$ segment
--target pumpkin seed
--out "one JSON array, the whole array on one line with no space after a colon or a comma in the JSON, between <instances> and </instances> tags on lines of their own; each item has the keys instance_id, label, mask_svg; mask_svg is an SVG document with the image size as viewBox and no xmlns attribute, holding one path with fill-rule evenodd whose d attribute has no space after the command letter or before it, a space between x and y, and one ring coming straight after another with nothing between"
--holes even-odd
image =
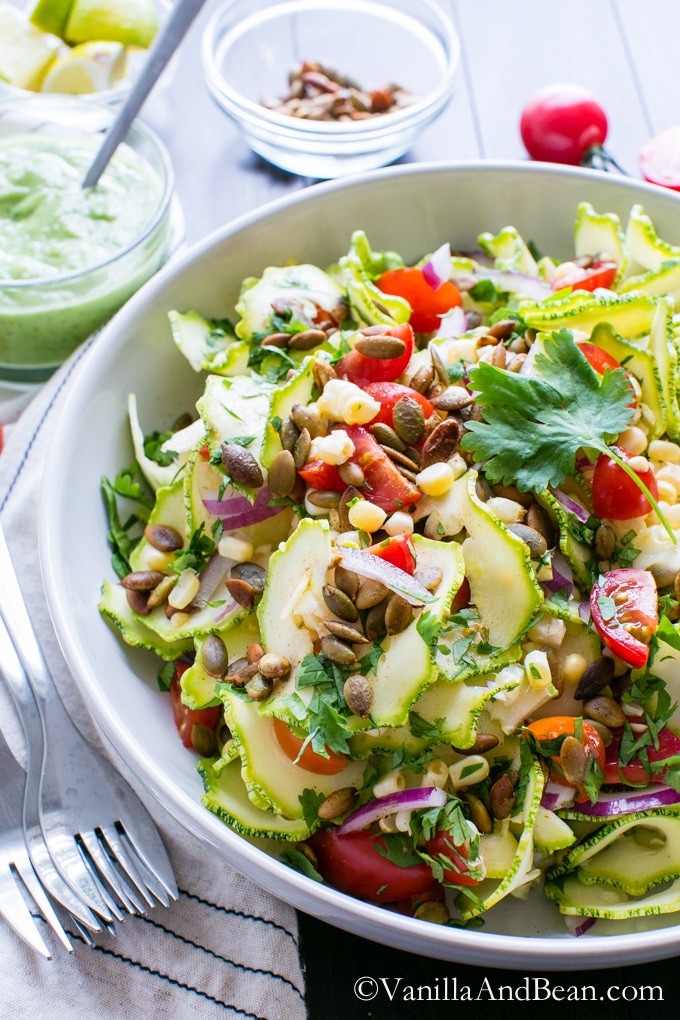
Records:
<instances>
[{"instance_id":1,"label":"pumpkin seed","mask_svg":"<svg viewBox=\"0 0 680 1020\"><path fill-rule=\"evenodd\" d=\"M291 338L290 333L278 332L267 335L261 342L261 345L282 349L287 347Z\"/></svg>"},{"instance_id":2,"label":"pumpkin seed","mask_svg":"<svg viewBox=\"0 0 680 1020\"><path fill-rule=\"evenodd\" d=\"M511 772L505 772L491 787L489 793L489 807L494 818L501 820L510 817L514 808L515 798L515 786L517 782L516 774Z\"/></svg>"},{"instance_id":3,"label":"pumpkin seed","mask_svg":"<svg viewBox=\"0 0 680 1020\"><path fill-rule=\"evenodd\" d=\"M580 678L574 694L576 700L587 701L599 694L602 689L610 684L615 672L615 664L612 658L602 656L587 666Z\"/></svg>"},{"instance_id":4,"label":"pumpkin seed","mask_svg":"<svg viewBox=\"0 0 680 1020\"><path fill-rule=\"evenodd\" d=\"M131 609L138 614L143 616L148 615L151 611L148 605L148 593L134 589L126 589L126 595L127 601Z\"/></svg>"},{"instance_id":5,"label":"pumpkin seed","mask_svg":"<svg viewBox=\"0 0 680 1020\"><path fill-rule=\"evenodd\" d=\"M248 644L246 651L246 655L248 664L259 664L265 653L262 645L257 642L253 642Z\"/></svg>"},{"instance_id":6,"label":"pumpkin seed","mask_svg":"<svg viewBox=\"0 0 680 1020\"><path fill-rule=\"evenodd\" d=\"M453 748L457 753L466 755L473 754L485 754L497 747L499 743L499 739L491 734L482 733L477 735L476 740L470 748L462 749L454 746Z\"/></svg>"},{"instance_id":7,"label":"pumpkin seed","mask_svg":"<svg viewBox=\"0 0 680 1020\"><path fill-rule=\"evenodd\" d=\"M326 341L327 337L325 331L318 329L308 329L295 334L290 339L288 345L289 349L305 351L313 349Z\"/></svg>"},{"instance_id":8,"label":"pumpkin seed","mask_svg":"<svg viewBox=\"0 0 680 1020\"><path fill-rule=\"evenodd\" d=\"M463 793L463 799L468 805L470 813L470 818L473 823L481 833L488 834L492 832L493 826L491 817L487 809L481 800L473 794L469 793Z\"/></svg>"},{"instance_id":9,"label":"pumpkin seed","mask_svg":"<svg viewBox=\"0 0 680 1020\"><path fill-rule=\"evenodd\" d=\"M363 580L363 582L355 598L355 604L357 609L361 610L370 609L376 606L389 596L389 589L380 582L370 579Z\"/></svg>"},{"instance_id":10,"label":"pumpkin seed","mask_svg":"<svg viewBox=\"0 0 680 1020\"><path fill-rule=\"evenodd\" d=\"M338 466L338 471L340 476L345 485L359 487L365 484L365 476L363 471L359 465L350 460Z\"/></svg>"},{"instance_id":11,"label":"pumpkin seed","mask_svg":"<svg viewBox=\"0 0 680 1020\"><path fill-rule=\"evenodd\" d=\"M587 764L586 752L583 743L574 736L567 736L562 743L559 755L559 762L565 777L569 782L576 785L583 782L586 776Z\"/></svg>"},{"instance_id":12,"label":"pumpkin seed","mask_svg":"<svg viewBox=\"0 0 680 1020\"><path fill-rule=\"evenodd\" d=\"M305 426L301 431L295 444L293 452L294 462L294 467L298 470L303 468L309 457L311 446L311 436L309 430Z\"/></svg>"},{"instance_id":13,"label":"pumpkin seed","mask_svg":"<svg viewBox=\"0 0 680 1020\"><path fill-rule=\"evenodd\" d=\"M225 681L238 688L244 687L246 683L256 675L258 671L257 664L249 664L245 658L240 658L231 664L231 669L229 674L225 677Z\"/></svg>"},{"instance_id":14,"label":"pumpkin seed","mask_svg":"<svg viewBox=\"0 0 680 1020\"><path fill-rule=\"evenodd\" d=\"M386 635L385 614L387 607L387 599L385 599L369 610L366 616L364 625L365 633L368 639L374 641Z\"/></svg>"},{"instance_id":15,"label":"pumpkin seed","mask_svg":"<svg viewBox=\"0 0 680 1020\"><path fill-rule=\"evenodd\" d=\"M202 757L211 757L216 753L217 747L217 742L215 732L210 728L203 724L194 722L192 726L190 738L193 748Z\"/></svg>"},{"instance_id":16,"label":"pumpkin seed","mask_svg":"<svg viewBox=\"0 0 680 1020\"><path fill-rule=\"evenodd\" d=\"M323 638L321 642L321 652L330 660L340 665L352 665L356 660L356 655L351 647L346 643L331 635Z\"/></svg>"},{"instance_id":17,"label":"pumpkin seed","mask_svg":"<svg viewBox=\"0 0 680 1020\"><path fill-rule=\"evenodd\" d=\"M410 387L421 394L425 394L429 389L434 379L435 374L434 367L430 364L425 364L418 369L409 382Z\"/></svg>"},{"instance_id":18,"label":"pumpkin seed","mask_svg":"<svg viewBox=\"0 0 680 1020\"><path fill-rule=\"evenodd\" d=\"M420 470L419 464L400 451L381 444L382 449L392 461L400 467L415 474Z\"/></svg>"},{"instance_id":19,"label":"pumpkin seed","mask_svg":"<svg viewBox=\"0 0 680 1020\"><path fill-rule=\"evenodd\" d=\"M591 724L595 728L602 738L604 747L607 748L612 744L614 737L610 729L605 725L595 720L590 720Z\"/></svg>"},{"instance_id":20,"label":"pumpkin seed","mask_svg":"<svg viewBox=\"0 0 680 1020\"><path fill-rule=\"evenodd\" d=\"M250 611L253 609L255 600L256 592L252 585L246 581L238 578L231 578L226 581L226 586L232 597L238 604Z\"/></svg>"},{"instance_id":21,"label":"pumpkin seed","mask_svg":"<svg viewBox=\"0 0 680 1020\"><path fill-rule=\"evenodd\" d=\"M149 543L158 550L164 552L171 552L182 548L184 543L183 539L175 529L167 525L155 524L148 524L144 530L144 536Z\"/></svg>"},{"instance_id":22,"label":"pumpkin seed","mask_svg":"<svg viewBox=\"0 0 680 1020\"><path fill-rule=\"evenodd\" d=\"M230 573L231 578L235 578L245 581L259 594L263 592L266 580L266 571L259 565L250 561L241 563L237 563L232 566Z\"/></svg>"},{"instance_id":23,"label":"pumpkin seed","mask_svg":"<svg viewBox=\"0 0 680 1020\"><path fill-rule=\"evenodd\" d=\"M556 530L548 513L537 502L532 502L528 509L526 520L526 526L530 527L545 539L550 548L555 544Z\"/></svg>"},{"instance_id":24,"label":"pumpkin seed","mask_svg":"<svg viewBox=\"0 0 680 1020\"><path fill-rule=\"evenodd\" d=\"M348 595L339 588L328 585L324 585L322 591L324 601L326 605L331 612L342 620L349 622L355 622L358 618L358 612L357 608Z\"/></svg>"},{"instance_id":25,"label":"pumpkin seed","mask_svg":"<svg viewBox=\"0 0 680 1020\"><path fill-rule=\"evenodd\" d=\"M621 706L614 700L605 696L600 695L584 702L583 709L583 713L584 717L600 723L608 728L612 729L624 726L626 718Z\"/></svg>"},{"instance_id":26,"label":"pumpkin seed","mask_svg":"<svg viewBox=\"0 0 680 1020\"><path fill-rule=\"evenodd\" d=\"M354 787L346 787L335 790L326 797L319 806L318 811L318 817L325 821L330 821L340 817L350 811L353 806L356 796L356 791Z\"/></svg>"},{"instance_id":27,"label":"pumpkin seed","mask_svg":"<svg viewBox=\"0 0 680 1020\"><path fill-rule=\"evenodd\" d=\"M291 668L290 662L283 656L273 653L265 653L258 663L259 671L264 677L271 680L284 678L290 674Z\"/></svg>"},{"instance_id":28,"label":"pumpkin seed","mask_svg":"<svg viewBox=\"0 0 680 1020\"><path fill-rule=\"evenodd\" d=\"M266 699L271 693L273 689L273 684L271 680L258 673L245 684L245 692L252 700L259 701Z\"/></svg>"},{"instance_id":29,"label":"pumpkin seed","mask_svg":"<svg viewBox=\"0 0 680 1020\"><path fill-rule=\"evenodd\" d=\"M547 543L545 537L533 528L522 524L508 524L506 526L509 531L524 542L528 547L530 552L531 558L537 559L543 556L547 550Z\"/></svg>"},{"instance_id":30,"label":"pumpkin seed","mask_svg":"<svg viewBox=\"0 0 680 1020\"><path fill-rule=\"evenodd\" d=\"M344 698L351 711L360 718L367 718L370 714L373 703L373 688L371 682L364 676L360 674L351 674L345 682L343 689Z\"/></svg>"},{"instance_id":31,"label":"pumpkin seed","mask_svg":"<svg viewBox=\"0 0 680 1020\"><path fill-rule=\"evenodd\" d=\"M557 691L559 697L564 691L564 672L561 661L554 648L547 647L545 652L549 667L553 685Z\"/></svg>"},{"instance_id":32,"label":"pumpkin seed","mask_svg":"<svg viewBox=\"0 0 680 1020\"><path fill-rule=\"evenodd\" d=\"M130 573L122 579L121 584L125 589L146 592L150 591L158 586L164 579L166 575L158 571L149 570Z\"/></svg>"},{"instance_id":33,"label":"pumpkin seed","mask_svg":"<svg viewBox=\"0 0 680 1020\"><path fill-rule=\"evenodd\" d=\"M337 508L340 498L340 493L333 490L311 490L307 496L307 500L313 505L323 509L332 509Z\"/></svg>"},{"instance_id":34,"label":"pumpkin seed","mask_svg":"<svg viewBox=\"0 0 680 1020\"><path fill-rule=\"evenodd\" d=\"M498 340L505 340L512 334L516 327L516 323L515 320L507 319L498 321L487 329L487 334Z\"/></svg>"},{"instance_id":35,"label":"pumpkin seed","mask_svg":"<svg viewBox=\"0 0 680 1020\"><path fill-rule=\"evenodd\" d=\"M428 350L435 374L442 384L446 387L450 386L450 381L447 367L443 360L439 351L434 343L430 342L428 346Z\"/></svg>"},{"instance_id":36,"label":"pumpkin seed","mask_svg":"<svg viewBox=\"0 0 680 1020\"><path fill-rule=\"evenodd\" d=\"M221 462L233 480L239 484L247 487L260 488L263 484L264 480L260 466L251 452L246 448L234 443L222 443Z\"/></svg>"},{"instance_id":37,"label":"pumpkin seed","mask_svg":"<svg viewBox=\"0 0 680 1020\"><path fill-rule=\"evenodd\" d=\"M435 398L432 402L436 409L442 411L449 413L455 413L464 409L474 403L474 398L464 387L456 385L451 385Z\"/></svg>"},{"instance_id":38,"label":"pumpkin seed","mask_svg":"<svg viewBox=\"0 0 680 1020\"><path fill-rule=\"evenodd\" d=\"M268 471L268 486L274 498L283 498L289 495L293 488L297 477L296 466L293 456L288 450L281 450L274 458Z\"/></svg>"},{"instance_id":39,"label":"pumpkin seed","mask_svg":"<svg viewBox=\"0 0 680 1020\"><path fill-rule=\"evenodd\" d=\"M337 378L337 374L333 366L325 358L317 357L312 365L312 374L315 384L319 390L323 391L326 384L332 379Z\"/></svg>"},{"instance_id":40,"label":"pumpkin seed","mask_svg":"<svg viewBox=\"0 0 680 1020\"><path fill-rule=\"evenodd\" d=\"M600 524L595 533L594 541L596 554L599 560L609 560L614 553L616 542L615 534L612 528L606 524Z\"/></svg>"},{"instance_id":41,"label":"pumpkin seed","mask_svg":"<svg viewBox=\"0 0 680 1020\"><path fill-rule=\"evenodd\" d=\"M384 447L400 451L406 450L406 444L402 441L393 428L382 422L379 422L369 427L371 432L378 442Z\"/></svg>"},{"instance_id":42,"label":"pumpkin seed","mask_svg":"<svg viewBox=\"0 0 680 1020\"><path fill-rule=\"evenodd\" d=\"M339 564L335 566L334 574L335 586L348 595L351 600L355 599L359 589L359 577L353 572Z\"/></svg>"},{"instance_id":43,"label":"pumpkin seed","mask_svg":"<svg viewBox=\"0 0 680 1020\"><path fill-rule=\"evenodd\" d=\"M293 421L300 431L307 429L311 438L317 438L327 435L328 430L327 426L318 409L315 405L304 406L297 404L292 407L291 416Z\"/></svg>"},{"instance_id":44,"label":"pumpkin seed","mask_svg":"<svg viewBox=\"0 0 680 1020\"><path fill-rule=\"evenodd\" d=\"M177 576L164 575L162 580L150 593L147 603L147 607L151 610L166 601L169 594L172 590L177 580Z\"/></svg>"},{"instance_id":45,"label":"pumpkin seed","mask_svg":"<svg viewBox=\"0 0 680 1020\"><path fill-rule=\"evenodd\" d=\"M436 426L432 432L428 435L422 448L420 466L422 470L436 463L448 461L456 452L462 431L460 424L454 419L447 419Z\"/></svg>"},{"instance_id":46,"label":"pumpkin seed","mask_svg":"<svg viewBox=\"0 0 680 1020\"><path fill-rule=\"evenodd\" d=\"M339 519L339 530L343 532L352 530L352 526L349 517L349 504L356 498L361 498L361 494L358 488L353 485L349 485L341 495L340 500L337 507Z\"/></svg>"},{"instance_id":47,"label":"pumpkin seed","mask_svg":"<svg viewBox=\"0 0 680 1020\"><path fill-rule=\"evenodd\" d=\"M299 436L300 432L290 416L287 416L283 421L279 433L279 437L283 448L292 453L294 452L296 443Z\"/></svg>"},{"instance_id":48,"label":"pumpkin seed","mask_svg":"<svg viewBox=\"0 0 680 1020\"><path fill-rule=\"evenodd\" d=\"M369 643L366 637L348 624L332 620L325 621L325 625L329 632L335 636L352 643L364 644Z\"/></svg>"},{"instance_id":49,"label":"pumpkin seed","mask_svg":"<svg viewBox=\"0 0 680 1020\"><path fill-rule=\"evenodd\" d=\"M534 498L532 492L523 492L513 485L502 485L498 484L493 487L494 495L511 500L519 504L528 510L534 502ZM540 528L536 527L535 530L542 532Z\"/></svg>"},{"instance_id":50,"label":"pumpkin seed","mask_svg":"<svg viewBox=\"0 0 680 1020\"><path fill-rule=\"evenodd\" d=\"M389 360L400 357L406 352L406 345L401 339L383 334L369 335L364 334L355 342L354 349L365 356L380 360Z\"/></svg>"},{"instance_id":51,"label":"pumpkin seed","mask_svg":"<svg viewBox=\"0 0 680 1020\"><path fill-rule=\"evenodd\" d=\"M210 675L221 679L227 675L229 667L229 659L228 652L224 643L220 637L216 634L209 634L204 640L201 646L201 660L204 670Z\"/></svg>"},{"instance_id":52,"label":"pumpkin seed","mask_svg":"<svg viewBox=\"0 0 680 1020\"><path fill-rule=\"evenodd\" d=\"M415 445L420 442L425 430L425 421L422 407L416 400L408 396L403 396L393 406L393 420L394 430L402 441L410 446Z\"/></svg>"},{"instance_id":53,"label":"pumpkin seed","mask_svg":"<svg viewBox=\"0 0 680 1020\"><path fill-rule=\"evenodd\" d=\"M388 635L391 636L403 632L413 619L413 613L411 605L400 595L394 594L389 600L385 612L385 627Z\"/></svg>"}]
</instances>

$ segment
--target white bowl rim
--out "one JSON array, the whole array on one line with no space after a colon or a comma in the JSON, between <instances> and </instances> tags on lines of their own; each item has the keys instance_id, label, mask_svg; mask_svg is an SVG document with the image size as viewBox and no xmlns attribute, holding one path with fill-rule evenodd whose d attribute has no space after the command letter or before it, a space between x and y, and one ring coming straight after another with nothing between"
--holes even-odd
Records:
<instances>
[{"instance_id":1,"label":"white bowl rim","mask_svg":"<svg viewBox=\"0 0 680 1020\"><path fill-rule=\"evenodd\" d=\"M603 936L593 935L582 941L571 936L542 938L481 932L427 924L364 902L310 880L236 834L155 768L152 756L132 738L121 718L102 709L96 675L83 655L76 632L68 616L66 601L60 598L60 543L56 523L58 515L48 513L49 500L43 500L39 523L39 545L42 574L52 621L68 666L101 732L154 798L198 838L211 845L226 844L236 851L229 862L270 892L273 886L287 886L290 904L354 932L381 942L389 931L393 944L407 947L409 951L462 963L512 969L571 970L576 963L583 970L586 947L589 970L662 959L675 955L680 947L680 925L642 932ZM539 162L466 160L409 164L376 170L323 183L289 194L247 213L212 232L150 279L103 330L97 344L86 351L73 375L73 389L82 390L90 373L96 370L99 350L111 353L124 343L127 329L150 300L195 261L233 235L282 210L361 184L396 176L416 176L439 172L489 173L520 172L601 180L602 172ZM77 401L72 399L65 404L55 425L46 461L43 492L58 492L63 478L59 449L77 423ZM658 195L662 188L627 178L611 177L610 185Z\"/></svg>"}]
</instances>

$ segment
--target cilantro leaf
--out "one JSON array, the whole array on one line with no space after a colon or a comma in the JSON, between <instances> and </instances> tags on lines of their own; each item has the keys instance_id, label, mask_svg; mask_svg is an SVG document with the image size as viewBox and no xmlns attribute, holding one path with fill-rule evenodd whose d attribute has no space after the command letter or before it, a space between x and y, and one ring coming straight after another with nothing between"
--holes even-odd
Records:
<instances>
[{"instance_id":1,"label":"cilantro leaf","mask_svg":"<svg viewBox=\"0 0 680 1020\"><path fill-rule=\"evenodd\" d=\"M421 858L414 847L412 838L406 833L394 833L383 835L384 847L377 842L372 845L375 851L397 866L403 868L421 864Z\"/></svg>"},{"instance_id":2,"label":"cilantro leaf","mask_svg":"<svg viewBox=\"0 0 680 1020\"><path fill-rule=\"evenodd\" d=\"M318 821L318 810L321 804L325 800L324 794L306 787L298 798L302 809L305 822L310 830L314 828Z\"/></svg>"},{"instance_id":3,"label":"cilantro leaf","mask_svg":"<svg viewBox=\"0 0 680 1020\"><path fill-rule=\"evenodd\" d=\"M166 440L170 439L174 433L171 431L162 432L154 431L145 436L143 442L143 447L145 455L150 459L162 466L168 466L176 460L178 455L177 452L172 450L164 451L162 447Z\"/></svg>"},{"instance_id":4,"label":"cilantro leaf","mask_svg":"<svg viewBox=\"0 0 680 1020\"><path fill-rule=\"evenodd\" d=\"M311 862L301 851L295 848L290 848L281 854L281 859L290 867L295 870L320 883L324 884L324 879Z\"/></svg>"},{"instance_id":5,"label":"cilantro leaf","mask_svg":"<svg viewBox=\"0 0 680 1020\"><path fill-rule=\"evenodd\" d=\"M595 804L599 796L601 786L604 780L604 773L593 754L587 757L586 773L584 781L584 789L591 803Z\"/></svg>"},{"instance_id":6,"label":"cilantro leaf","mask_svg":"<svg viewBox=\"0 0 680 1020\"><path fill-rule=\"evenodd\" d=\"M101 477L101 490L105 505L108 521L107 539L111 550L111 560L113 568L118 577L122 578L131 572L129 557L138 537L130 534L134 526L139 523L140 518L133 514L124 524L120 518L116 497L117 490L107 477Z\"/></svg>"},{"instance_id":7,"label":"cilantro leaf","mask_svg":"<svg viewBox=\"0 0 680 1020\"><path fill-rule=\"evenodd\" d=\"M168 692L169 691L174 678L176 665L175 661L168 661L161 667L157 675L157 681L159 689L164 692Z\"/></svg>"},{"instance_id":8,"label":"cilantro leaf","mask_svg":"<svg viewBox=\"0 0 680 1020\"><path fill-rule=\"evenodd\" d=\"M204 522L192 534L187 548L179 551L169 568L180 575L185 569L191 568L199 572L205 567L215 552L215 543L209 536L204 533Z\"/></svg>"}]
</instances>

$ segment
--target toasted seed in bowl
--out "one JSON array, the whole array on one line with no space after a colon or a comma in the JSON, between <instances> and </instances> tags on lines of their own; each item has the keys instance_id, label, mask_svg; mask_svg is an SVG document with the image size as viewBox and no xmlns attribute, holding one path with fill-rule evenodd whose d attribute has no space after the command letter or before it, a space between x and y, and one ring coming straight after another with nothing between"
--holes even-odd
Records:
<instances>
[{"instance_id":1,"label":"toasted seed in bowl","mask_svg":"<svg viewBox=\"0 0 680 1020\"><path fill-rule=\"evenodd\" d=\"M223 443L221 453L222 463L233 480L239 484L247 487L258 488L263 485L264 480L260 466L252 453L246 448L234 443Z\"/></svg>"},{"instance_id":2,"label":"toasted seed in bowl","mask_svg":"<svg viewBox=\"0 0 680 1020\"><path fill-rule=\"evenodd\" d=\"M229 667L229 659L228 652L223 640L216 634L209 634L204 640L201 646L201 660L204 670L210 675L221 679L227 675Z\"/></svg>"},{"instance_id":3,"label":"toasted seed in bowl","mask_svg":"<svg viewBox=\"0 0 680 1020\"><path fill-rule=\"evenodd\" d=\"M274 498L283 498L289 495L293 488L297 478L295 461L290 451L282 449L273 459L268 472L268 486Z\"/></svg>"},{"instance_id":4,"label":"toasted seed in bowl","mask_svg":"<svg viewBox=\"0 0 680 1020\"><path fill-rule=\"evenodd\" d=\"M373 703L373 687L368 678L360 674L351 674L345 682L343 692L347 705L354 714L361 718L367 718L370 714Z\"/></svg>"},{"instance_id":5,"label":"toasted seed in bowl","mask_svg":"<svg viewBox=\"0 0 680 1020\"><path fill-rule=\"evenodd\" d=\"M322 591L324 601L326 605L334 615L348 622L355 622L358 618L358 611L356 606L347 594L340 589L330 585L324 585Z\"/></svg>"},{"instance_id":6,"label":"toasted seed in bowl","mask_svg":"<svg viewBox=\"0 0 680 1020\"><path fill-rule=\"evenodd\" d=\"M163 552L171 552L176 551L182 548L184 543L182 537L173 527L160 524L148 524L144 530L144 536L149 543L155 548Z\"/></svg>"},{"instance_id":7,"label":"toasted seed in bowl","mask_svg":"<svg viewBox=\"0 0 680 1020\"><path fill-rule=\"evenodd\" d=\"M393 410L393 417L394 429L399 438L407 445L413 446L420 442L425 430L425 421L422 407L417 401L410 397L404 396L395 403Z\"/></svg>"}]
</instances>

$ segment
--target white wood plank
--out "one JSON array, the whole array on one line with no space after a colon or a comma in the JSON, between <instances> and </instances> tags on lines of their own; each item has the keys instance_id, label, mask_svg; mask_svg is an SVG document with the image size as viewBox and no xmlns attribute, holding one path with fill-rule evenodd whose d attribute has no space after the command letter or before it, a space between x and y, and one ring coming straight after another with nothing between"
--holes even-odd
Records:
<instances>
[{"instance_id":1,"label":"white wood plank","mask_svg":"<svg viewBox=\"0 0 680 1020\"><path fill-rule=\"evenodd\" d=\"M626 41L648 117L650 134L680 123L680 88L678 74L678 41L680 37L680 5L677 0L646 0L645 4L637 0L614 0L614 8L618 13L619 25Z\"/></svg>"}]
</instances>

